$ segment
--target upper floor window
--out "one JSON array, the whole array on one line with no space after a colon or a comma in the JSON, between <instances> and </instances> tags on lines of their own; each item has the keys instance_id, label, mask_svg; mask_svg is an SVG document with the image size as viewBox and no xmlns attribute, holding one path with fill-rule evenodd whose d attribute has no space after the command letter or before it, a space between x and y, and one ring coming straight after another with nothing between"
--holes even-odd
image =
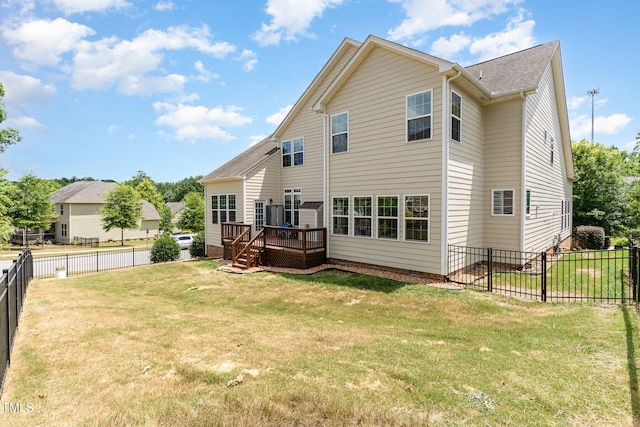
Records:
<instances>
[{"instance_id":1,"label":"upper floor window","mask_svg":"<svg viewBox=\"0 0 640 427\"><path fill-rule=\"evenodd\" d=\"M451 139L458 142L461 142L461 96L452 90L451 95Z\"/></svg>"},{"instance_id":2,"label":"upper floor window","mask_svg":"<svg viewBox=\"0 0 640 427\"><path fill-rule=\"evenodd\" d=\"M514 204L514 190L493 190L492 195L492 215L514 215L514 210L513 208Z\"/></svg>"},{"instance_id":3,"label":"upper floor window","mask_svg":"<svg viewBox=\"0 0 640 427\"><path fill-rule=\"evenodd\" d=\"M332 153L336 153L348 151L348 113L346 112L344 113L338 114L331 117L331 125L332 147Z\"/></svg>"},{"instance_id":4,"label":"upper floor window","mask_svg":"<svg viewBox=\"0 0 640 427\"><path fill-rule=\"evenodd\" d=\"M429 91L407 96L407 104L406 108L407 122L407 140L408 142L431 138L432 93L430 89Z\"/></svg>"},{"instance_id":5,"label":"upper floor window","mask_svg":"<svg viewBox=\"0 0 640 427\"><path fill-rule=\"evenodd\" d=\"M332 205L332 212L333 222L332 233L335 235L349 235L349 197L334 197Z\"/></svg>"},{"instance_id":6,"label":"upper floor window","mask_svg":"<svg viewBox=\"0 0 640 427\"><path fill-rule=\"evenodd\" d=\"M60 215L64 215L64 205L61 204L60 207Z\"/></svg>"},{"instance_id":7,"label":"upper floor window","mask_svg":"<svg viewBox=\"0 0 640 427\"><path fill-rule=\"evenodd\" d=\"M297 138L292 141L290 140L282 142L282 167L298 166L304 164L304 138Z\"/></svg>"},{"instance_id":8,"label":"upper floor window","mask_svg":"<svg viewBox=\"0 0 640 427\"><path fill-rule=\"evenodd\" d=\"M410 241L429 242L429 195L409 195L405 197L405 240Z\"/></svg>"}]
</instances>

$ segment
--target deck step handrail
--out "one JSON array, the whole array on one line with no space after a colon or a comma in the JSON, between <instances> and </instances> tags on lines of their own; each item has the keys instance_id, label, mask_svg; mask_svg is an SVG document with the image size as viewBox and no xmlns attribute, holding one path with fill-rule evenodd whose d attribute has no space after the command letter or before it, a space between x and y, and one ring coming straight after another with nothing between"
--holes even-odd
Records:
<instances>
[{"instance_id":1,"label":"deck step handrail","mask_svg":"<svg viewBox=\"0 0 640 427\"><path fill-rule=\"evenodd\" d=\"M251 228L247 228L233 241L231 245L232 249L232 258L233 262L236 262L238 253L238 247L243 241L246 242L251 240Z\"/></svg>"},{"instance_id":2,"label":"deck step handrail","mask_svg":"<svg viewBox=\"0 0 640 427\"><path fill-rule=\"evenodd\" d=\"M237 263L237 260L244 255L246 258L246 267L250 268L257 265L256 260L261 253L264 249L264 240L257 240L264 236L264 229L262 229L252 237L249 241L244 244L242 249L233 257L233 264ZM243 243L241 240L237 242L239 245ZM254 247L257 247L258 249L254 251ZM261 242L257 244L256 242ZM235 248L234 251L235 254Z\"/></svg>"}]
</instances>

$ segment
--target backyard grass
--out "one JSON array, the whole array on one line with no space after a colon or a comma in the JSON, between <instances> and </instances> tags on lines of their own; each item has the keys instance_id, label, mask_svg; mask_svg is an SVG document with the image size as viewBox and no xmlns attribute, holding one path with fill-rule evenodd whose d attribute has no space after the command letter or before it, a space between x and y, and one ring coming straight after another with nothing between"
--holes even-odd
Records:
<instances>
[{"instance_id":1,"label":"backyard grass","mask_svg":"<svg viewBox=\"0 0 640 427\"><path fill-rule=\"evenodd\" d=\"M638 315L633 308L527 302L474 291L452 291L331 270L308 276L261 273L238 275L220 272L210 260L148 266L59 280L41 279L31 282L1 402L21 403L22 412L3 411L0 415L0 425L191 426L325 426L468 425L631 426L640 423L638 380Z\"/></svg>"}]
</instances>

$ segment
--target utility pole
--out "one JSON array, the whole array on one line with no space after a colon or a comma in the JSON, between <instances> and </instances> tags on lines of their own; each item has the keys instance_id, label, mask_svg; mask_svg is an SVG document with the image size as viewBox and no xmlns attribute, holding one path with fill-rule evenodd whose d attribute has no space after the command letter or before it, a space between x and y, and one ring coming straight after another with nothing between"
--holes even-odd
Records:
<instances>
[{"instance_id":1,"label":"utility pole","mask_svg":"<svg viewBox=\"0 0 640 427\"><path fill-rule=\"evenodd\" d=\"M591 141L593 144L594 140L594 97L599 94L599 89L592 89L594 90L590 90L586 93L592 98L592 108L591 133Z\"/></svg>"}]
</instances>

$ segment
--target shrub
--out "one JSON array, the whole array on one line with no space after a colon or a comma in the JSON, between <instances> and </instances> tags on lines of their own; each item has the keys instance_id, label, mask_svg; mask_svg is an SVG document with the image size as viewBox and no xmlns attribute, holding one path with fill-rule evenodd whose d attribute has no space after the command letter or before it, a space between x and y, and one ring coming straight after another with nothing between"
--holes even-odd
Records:
<instances>
[{"instance_id":1,"label":"shrub","mask_svg":"<svg viewBox=\"0 0 640 427\"><path fill-rule=\"evenodd\" d=\"M152 263L165 262L178 260L180 257L181 249L178 243L173 238L171 235L165 234L156 240L152 246L150 259Z\"/></svg>"},{"instance_id":2,"label":"shrub","mask_svg":"<svg viewBox=\"0 0 640 427\"><path fill-rule=\"evenodd\" d=\"M624 237L622 238L616 239L615 244L617 246L625 247L629 247L630 246L630 242L628 238Z\"/></svg>"},{"instance_id":3,"label":"shrub","mask_svg":"<svg viewBox=\"0 0 640 427\"><path fill-rule=\"evenodd\" d=\"M577 248L582 249L603 249L605 242L605 233L604 228L596 226L577 226L574 236L574 243Z\"/></svg>"},{"instance_id":4,"label":"shrub","mask_svg":"<svg viewBox=\"0 0 640 427\"><path fill-rule=\"evenodd\" d=\"M194 238L189 248L190 255L193 257L205 257L205 237L203 232L199 232Z\"/></svg>"}]
</instances>

